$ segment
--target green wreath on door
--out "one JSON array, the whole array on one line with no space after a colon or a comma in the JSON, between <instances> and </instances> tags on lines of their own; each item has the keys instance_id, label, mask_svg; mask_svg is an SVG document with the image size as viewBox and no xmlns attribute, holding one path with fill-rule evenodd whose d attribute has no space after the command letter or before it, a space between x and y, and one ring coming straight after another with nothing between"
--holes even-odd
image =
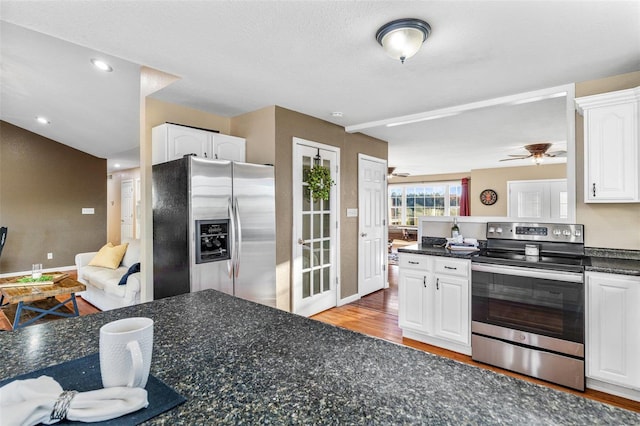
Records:
<instances>
[{"instance_id":1,"label":"green wreath on door","mask_svg":"<svg viewBox=\"0 0 640 426\"><path fill-rule=\"evenodd\" d=\"M308 172L306 181L312 197L315 200L328 200L330 195L330 189L335 183L331 178L330 168L318 165L314 165Z\"/></svg>"}]
</instances>

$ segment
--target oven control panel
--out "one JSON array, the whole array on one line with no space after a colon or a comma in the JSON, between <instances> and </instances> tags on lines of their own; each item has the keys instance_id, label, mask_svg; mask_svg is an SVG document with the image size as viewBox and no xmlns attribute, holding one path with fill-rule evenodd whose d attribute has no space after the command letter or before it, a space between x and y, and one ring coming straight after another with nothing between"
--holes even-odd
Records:
<instances>
[{"instance_id":1,"label":"oven control panel","mask_svg":"<svg viewBox=\"0 0 640 426\"><path fill-rule=\"evenodd\" d=\"M576 243L584 243L584 226L579 224L561 224L539 223L517 223L495 222L489 222L487 225L486 238L521 240L544 241L550 241Z\"/></svg>"}]
</instances>

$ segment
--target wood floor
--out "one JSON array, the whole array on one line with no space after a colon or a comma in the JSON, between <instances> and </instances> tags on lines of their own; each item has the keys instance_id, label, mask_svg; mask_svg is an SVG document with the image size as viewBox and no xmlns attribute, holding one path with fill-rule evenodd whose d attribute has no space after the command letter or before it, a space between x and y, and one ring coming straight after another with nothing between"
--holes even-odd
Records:
<instances>
[{"instance_id":1,"label":"wood floor","mask_svg":"<svg viewBox=\"0 0 640 426\"><path fill-rule=\"evenodd\" d=\"M567 388L473 361L469 356L450 351L410 339L402 337L402 332L398 325L398 265L389 265L389 288L371 294L353 303L327 310L311 317L313 319L414 348L483 368L574 394L634 411L640 412L640 402L630 400L594 390L588 389L584 392L575 391Z\"/></svg>"},{"instance_id":2,"label":"wood floor","mask_svg":"<svg viewBox=\"0 0 640 426\"><path fill-rule=\"evenodd\" d=\"M398 265L389 265L389 279L390 287L367 296L353 303L325 311L312 317L313 319L414 348L483 368L526 380L560 390L634 411L640 412L640 402L633 401L590 389L583 393L498 368L475 362L471 357L402 337L402 332L398 325ZM77 301L80 315L86 315L101 311L78 296ZM11 330L11 324L4 313L5 308L0 311L0 330ZM55 320L55 317L48 316L38 321ZM60 295L58 301L64 301L69 295ZM74 277L76 271L65 271ZM72 304L68 303L68 307L72 310Z\"/></svg>"}]
</instances>

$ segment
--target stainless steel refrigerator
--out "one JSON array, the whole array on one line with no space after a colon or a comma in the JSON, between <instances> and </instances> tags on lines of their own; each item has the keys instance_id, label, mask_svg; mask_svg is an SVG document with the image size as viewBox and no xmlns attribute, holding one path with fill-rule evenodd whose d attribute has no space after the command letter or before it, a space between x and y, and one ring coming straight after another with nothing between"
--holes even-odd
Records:
<instances>
[{"instance_id":1,"label":"stainless steel refrigerator","mask_svg":"<svg viewBox=\"0 0 640 426\"><path fill-rule=\"evenodd\" d=\"M154 299L207 289L213 289L270 306L275 306L275 203L273 166L269 166L185 156L181 159L153 165L153 215Z\"/></svg>"}]
</instances>

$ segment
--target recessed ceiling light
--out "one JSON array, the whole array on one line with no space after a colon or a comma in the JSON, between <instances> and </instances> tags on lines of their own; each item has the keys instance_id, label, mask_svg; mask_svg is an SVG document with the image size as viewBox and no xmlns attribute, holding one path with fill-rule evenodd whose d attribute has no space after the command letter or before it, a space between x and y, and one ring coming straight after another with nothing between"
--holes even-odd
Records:
<instances>
[{"instance_id":1,"label":"recessed ceiling light","mask_svg":"<svg viewBox=\"0 0 640 426\"><path fill-rule=\"evenodd\" d=\"M44 117L40 116L37 116L36 119L39 123L44 124L50 124L50 121Z\"/></svg>"},{"instance_id":2,"label":"recessed ceiling light","mask_svg":"<svg viewBox=\"0 0 640 426\"><path fill-rule=\"evenodd\" d=\"M102 71L107 72L111 72L114 70L113 69L109 64L102 60L93 58L92 60L91 58L91 63L97 68Z\"/></svg>"},{"instance_id":3,"label":"recessed ceiling light","mask_svg":"<svg viewBox=\"0 0 640 426\"><path fill-rule=\"evenodd\" d=\"M336 112L332 112L331 115L333 117L339 118L343 117L343 113L338 111Z\"/></svg>"},{"instance_id":4,"label":"recessed ceiling light","mask_svg":"<svg viewBox=\"0 0 640 426\"><path fill-rule=\"evenodd\" d=\"M115 169L116 168L120 168L121 167L119 163L115 163L117 164L114 164Z\"/></svg>"}]
</instances>

